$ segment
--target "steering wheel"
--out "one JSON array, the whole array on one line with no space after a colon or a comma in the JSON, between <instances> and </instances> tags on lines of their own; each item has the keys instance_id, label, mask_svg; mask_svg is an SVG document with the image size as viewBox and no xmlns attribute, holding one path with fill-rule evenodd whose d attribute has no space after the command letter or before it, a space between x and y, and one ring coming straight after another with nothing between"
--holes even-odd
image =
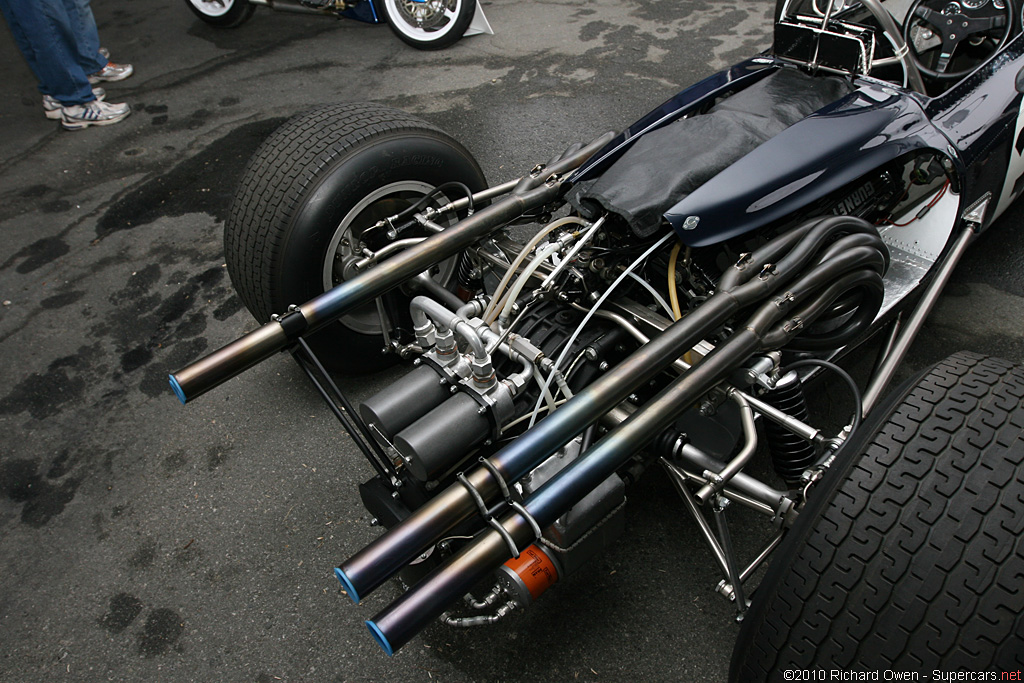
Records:
<instances>
[{"instance_id":1,"label":"steering wheel","mask_svg":"<svg viewBox=\"0 0 1024 683\"><path fill-rule=\"evenodd\" d=\"M914 0L908 12L903 28L903 37L910 50L910 56L922 73L936 79L953 79L962 77L972 70L974 66L958 71L949 71L948 67L958 47L965 41L975 45L983 43L993 46L985 58L995 53L1005 45L1011 35L1012 21L1012 0L1004 0L1000 3L990 0L985 0L976 8L968 8L966 3L978 0ZM935 44L919 50L920 35L916 41L911 34L915 26L935 36L929 40ZM936 49L940 50L933 66L929 67L924 62L924 55Z\"/></svg>"}]
</instances>

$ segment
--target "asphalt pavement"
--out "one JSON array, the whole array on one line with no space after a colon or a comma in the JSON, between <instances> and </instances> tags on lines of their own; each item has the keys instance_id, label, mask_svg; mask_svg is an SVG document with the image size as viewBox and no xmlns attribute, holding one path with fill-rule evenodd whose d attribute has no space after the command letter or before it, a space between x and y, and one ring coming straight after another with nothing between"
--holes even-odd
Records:
<instances>
[{"instance_id":1,"label":"asphalt pavement","mask_svg":"<svg viewBox=\"0 0 1024 683\"><path fill-rule=\"evenodd\" d=\"M166 374L255 327L231 288L223 263L222 224L243 165L262 138L288 117L317 103L371 100L407 109L441 126L468 146L494 184L513 178L571 144L626 125L688 84L769 45L770 2L620 0L484 3L496 35L471 37L442 52L418 52L398 41L386 27L261 10L238 30L218 31L197 21L181 0L93 1L102 39L116 60L134 63L136 75L109 87L108 100L130 102L133 115L118 126L67 133L44 117L33 79L6 30L0 31L4 99L0 99L0 617L0 681L433 681L576 680L724 681L736 628L731 607L713 592L717 571L668 483L654 473L630 493L626 534L613 550L553 589L532 608L492 628L463 630L432 626L391 659L382 653L361 624L399 594L390 584L356 607L341 593L331 569L376 536L355 487L372 474L291 361L274 358L183 408L167 388ZM1024 236L1019 205L976 242L904 367L910 372L964 347L1024 362ZM393 373L346 382L345 389L357 401L398 377ZM741 519L734 532L738 543L753 544L766 529Z\"/></svg>"}]
</instances>

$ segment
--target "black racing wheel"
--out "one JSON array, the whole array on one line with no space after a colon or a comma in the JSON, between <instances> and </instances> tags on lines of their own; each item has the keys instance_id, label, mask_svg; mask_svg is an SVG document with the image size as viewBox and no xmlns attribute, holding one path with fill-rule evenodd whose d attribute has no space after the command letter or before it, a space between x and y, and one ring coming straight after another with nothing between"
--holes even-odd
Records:
<instances>
[{"instance_id":1,"label":"black racing wheel","mask_svg":"<svg viewBox=\"0 0 1024 683\"><path fill-rule=\"evenodd\" d=\"M359 265L369 244L384 253L384 246L402 248L402 241L381 233L376 223L409 208L430 194L432 205L442 206L463 193L449 188L454 182L475 193L488 186L479 165L462 145L431 124L397 110L373 103L348 103L321 106L289 119L266 140L249 161L224 228L226 266L235 289L253 316L263 324L292 304L305 302L360 273L371 265ZM380 370L398 357L394 354L382 355L388 336L411 328L408 311L409 292L396 289L319 330L309 341L326 366L347 375ZM444 287L454 280L457 261L452 257L429 271L432 278ZM409 228L402 238L421 238L430 234L417 227Z\"/></svg>"},{"instance_id":2,"label":"black racing wheel","mask_svg":"<svg viewBox=\"0 0 1024 683\"><path fill-rule=\"evenodd\" d=\"M949 80L962 77L1005 45L1011 35L1013 4L1012 0L915 0L907 14L903 29L903 37L909 47L911 57L923 74L936 79ZM965 59L969 66L950 71L950 64L959 57L962 64Z\"/></svg>"}]
</instances>

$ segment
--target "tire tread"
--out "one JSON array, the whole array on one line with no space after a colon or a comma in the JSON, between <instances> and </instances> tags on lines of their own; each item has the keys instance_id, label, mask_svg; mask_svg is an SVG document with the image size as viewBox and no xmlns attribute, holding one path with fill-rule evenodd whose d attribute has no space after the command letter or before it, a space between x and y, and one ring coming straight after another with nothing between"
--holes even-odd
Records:
<instances>
[{"instance_id":1,"label":"tire tread","mask_svg":"<svg viewBox=\"0 0 1024 683\"><path fill-rule=\"evenodd\" d=\"M301 205L304 196L313 188L325 172L354 148L369 139L397 133L416 133L449 138L437 127L400 110L372 103L347 103L317 107L291 118L269 136L250 159L234 197L225 228L225 250L227 267L233 284L243 302L258 321L265 323L281 304L272 300L272 283L275 273L276 256L287 236L289 224Z\"/></svg>"},{"instance_id":2,"label":"tire tread","mask_svg":"<svg viewBox=\"0 0 1024 683\"><path fill-rule=\"evenodd\" d=\"M939 364L920 381L887 418L858 461L828 489L818 493L827 497L819 519L794 527L788 553L777 550L778 567L772 567L741 631L733 661L733 681L782 680L783 670L820 666L862 670L1019 669L1024 657L1024 370L1004 361L962 351Z\"/></svg>"}]
</instances>

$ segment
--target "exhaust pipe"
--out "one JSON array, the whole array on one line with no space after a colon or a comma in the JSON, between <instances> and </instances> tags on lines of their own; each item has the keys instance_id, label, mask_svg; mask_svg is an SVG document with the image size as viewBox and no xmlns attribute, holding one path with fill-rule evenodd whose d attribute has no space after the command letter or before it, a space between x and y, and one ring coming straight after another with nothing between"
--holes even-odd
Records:
<instances>
[{"instance_id":1,"label":"exhaust pipe","mask_svg":"<svg viewBox=\"0 0 1024 683\"><path fill-rule=\"evenodd\" d=\"M840 296L854 289L864 289L869 308L881 306L883 288L880 269L886 260L875 250L862 250L858 256L820 265L787 292L763 305L740 331L667 387L652 402L637 411L584 454L552 478L523 503L521 509L508 512L499 522L517 547L525 547L536 540L536 529L547 527L622 466L634 454L670 426L680 413L728 375L738 364L758 350L775 348L796 336L803 322L812 321ZM509 559L513 551L498 530L487 529L444 565L440 567L365 624L385 653L392 655L461 596ZM791 309L809 300L794 314Z\"/></svg>"},{"instance_id":2,"label":"exhaust pipe","mask_svg":"<svg viewBox=\"0 0 1024 683\"><path fill-rule=\"evenodd\" d=\"M180 401L184 404L282 350L300 336L317 330L386 292L431 266L461 251L508 222L557 198L563 190L563 182L557 178L576 168L606 144L615 134L607 133L581 149L568 153L536 174L526 176L513 194L481 209L455 226L431 237L330 290L192 364L168 376L171 386Z\"/></svg>"},{"instance_id":3,"label":"exhaust pipe","mask_svg":"<svg viewBox=\"0 0 1024 683\"><path fill-rule=\"evenodd\" d=\"M457 525L471 518L478 510L475 493L489 506L500 494L502 486L515 482L627 397L636 388L657 375L710 332L721 325L742 308L763 299L804 269L825 243L839 233L872 234L879 247L866 249L872 254L887 253L873 227L858 218L835 217L810 221L779 236L727 271L720 281L720 289L696 310L674 324L564 404L559 409L466 475L473 494L461 483L453 484L335 569L335 574L349 596L357 603ZM887 256L878 256L878 269L887 267ZM832 278L841 266L832 265Z\"/></svg>"}]
</instances>

